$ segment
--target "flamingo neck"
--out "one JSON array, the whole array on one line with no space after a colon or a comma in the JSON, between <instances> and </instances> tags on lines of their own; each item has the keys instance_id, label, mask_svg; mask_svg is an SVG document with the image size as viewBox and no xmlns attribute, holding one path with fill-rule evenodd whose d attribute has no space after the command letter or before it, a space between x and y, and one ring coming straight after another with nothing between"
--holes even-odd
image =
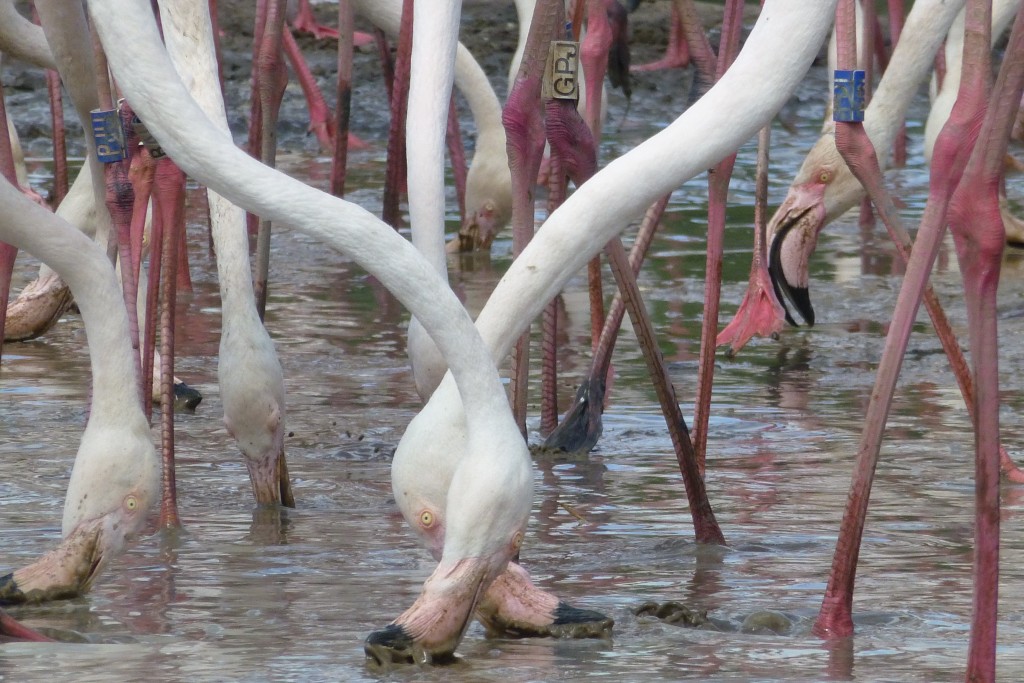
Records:
<instances>
[{"instance_id":1,"label":"flamingo neck","mask_svg":"<svg viewBox=\"0 0 1024 683\"><path fill-rule=\"evenodd\" d=\"M909 106L919 87L932 67L935 55L957 13L964 4L964 0L918 0L912 7L884 75L865 112L864 126L876 150L887 150L891 148L896 134ZM884 169L888 154L878 153L879 163Z\"/></svg>"},{"instance_id":2,"label":"flamingo neck","mask_svg":"<svg viewBox=\"0 0 1024 683\"><path fill-rule=\"evenodd\" d=\"M274 222L295 227L340 249L388 287L432 335L455 376L469 420L509 411L496 369L469 316L452 291L408 241L362 207L324 193L258 162L237 148L229 136L212 124L186 91L164 50L148 3L143 0L95 0L89 5L107 54L110 67L141 119L176 163L192 177L242 207Z\"/></svg>"},{"instance_id":3,"label":"flamingo neck","mask_svg":"<svg viewBox=\"0 0 1024 683\"><path fill-rule=\"evenodd\" d=\"M824 41L834 13L835 0L807 3L796 0L766 0L757 22L735 62L718 83L668 127L611 163L581 186L548 219L496 287L476 323L496 358L504 358L528 321L533 320L567 281L613 236L657 199L716 163L748 141L779 110L799 84Z\"/></svg>"},{"instance_id":4,"label":"flamingo neck","mask_svg":"<svg viewBox=\"0 0 1024 683\"><path fill-rule=\"evenodd\" d=\"M43 261L59 274L72 290L83 320L88 340L93 381L89 425L109 425L131 420L136 424L145 424L137 392L132 390L138 383L125 306L111 263L97 244L55 215L35 204L9 183L3 181L0 186L0 239L28 252Z\"/></svg>"}]
</instances>

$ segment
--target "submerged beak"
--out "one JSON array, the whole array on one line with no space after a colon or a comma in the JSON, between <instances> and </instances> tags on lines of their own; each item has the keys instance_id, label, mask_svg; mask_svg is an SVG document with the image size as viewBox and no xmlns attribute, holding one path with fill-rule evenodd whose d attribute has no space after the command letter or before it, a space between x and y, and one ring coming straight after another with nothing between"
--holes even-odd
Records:
<instances>
[{"instance_id":1,"label":"submerged beak","mask_svg":"<svg viewBox=\"0 0 1024 683\"><path fill-rule=\"evenodd\" d=\"M815 321L815 313L809 297L808 264L816 246L817 236L824 220L823 190L807 190L794 186L768 225L768 270L776 297L783 305L786 321L793 326L798 325L793 316L793 310L811 327Z\"/></svg>"},{"instance_id":2,"label":"submerged beak","mask_svg":"<svg viewBox=\"0 0 1024 683\"><path fill-rule=\"evenodd\" d=\"M0 578L0 604L37 603L52 600L77 597L88 591L93 581L105 563L102 542L102 519L82 523L63 539L57 548L47 553L33 564Z\"/></svg>"},{"instance_id":3,"label":"submerged beak","mask_svg":"<svg viewBox=\"0 0 1024 683\"><path fill-rule=\"evenodd\" d=\"M427 580L420 595L412 606L391 624L370 634L364 645L367 661L379 667L410 663L436 663L450 660L472 618L479 598L493 579L492 563L483 558L465 558L452 562L442 562Z\"/></svg>"}]
</instances>

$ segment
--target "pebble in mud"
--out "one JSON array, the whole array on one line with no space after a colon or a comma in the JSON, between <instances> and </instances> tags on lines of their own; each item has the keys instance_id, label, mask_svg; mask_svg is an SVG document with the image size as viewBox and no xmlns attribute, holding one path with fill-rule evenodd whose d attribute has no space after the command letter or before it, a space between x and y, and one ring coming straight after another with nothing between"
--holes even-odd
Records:
<instances>
[{"instance_id":1,"label":"pebble in mud","mask_svg":"<svg viewBox=\"0 0 1024 683\"><path fill-rule=\"evenodd\" d=\"M707 611L693 609L677 601L670 601L660 604L654 601L647 601L633 611L638 616L654 616L667 623L693 627L697 627L708 623Z\"/></svg>"}]
</instances>

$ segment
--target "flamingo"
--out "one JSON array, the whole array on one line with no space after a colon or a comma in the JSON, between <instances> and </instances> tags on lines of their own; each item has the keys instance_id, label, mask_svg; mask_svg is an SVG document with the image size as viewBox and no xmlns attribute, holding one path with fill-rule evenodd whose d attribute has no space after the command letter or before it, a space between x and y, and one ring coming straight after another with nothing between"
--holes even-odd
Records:
<instances>
[{"instance_id":1,"label":"flamingo","mask_svg":"<svg viewBox=\"0 0 1024 683\"><path fill-rule=\"evenodd\" d=\"M992 6L984 1L969 0L965 16L964 71L956 103L936 143L926 207L899 295L867 413L850 490L827 587L814 631L825 637L845 637L853 632L851 614L855 571L880 440L909 336L948 219L961 266L968 311L973 370L977 388L972 400L975 435L975 534L973 610L967 669L967 681L995 681L999 556L999 473L1001 456L999 442L998 352L995 297L1005 239L999 203L999 186L1007 143L1024 87L1024 14L1017 15L996 84L991 86L990 41ZM881 173L866 142L859 155L851 155L851 163L867 161L876 185ZM847 143L839 135L848 131L837 129L837 143Z\"/></svg>"},{"instance_id":2,"label":"flamingo","mask_svg":"<svg viewBox=\"0 0 1024 683\"><path fill-rule=\"evenodd\" d=\"M75 460L66 496L60 545L32 564L0 578L0 605L77 596L87 590L105 565L122 551L128 541L140 531L160 489L160 466L138 396L135 354L129 341L128 316L110 260L97 244L52 213L32 202L7 182L0 182L0 238L47 262L68 283L78 303L88 336L93 381L92 400L89 418Z\"/></svg>"},{"instance_id":3,"label":"flamingo","mask_svg":"<svg viewBox=\"0 0 1024 683\"><path fill-rule=\"evenodd\" d=\"M192 176L245 208L300 228L345 249L349 255L390 288L433 335L451 370L403 435L395 462L430 462L428 467L398 473L415 487L395 486L397 502L441 559L413 607L382 632L383 647L412 655L442 658L453 652L484 589L506 568L519 549L529 512L532 481L529 454L512 418L492 358L503 358L525 325L591 255L656 197L725 156L761 127L778 110L802 78L827 31L834 4L828 1L808 6L795 0L769 0L735 65L715 88L670 126L593 177L552 216L502 280L474 328L463 307L435 271L406 241L368 212L266 168L243 153L192 103L159 45L158 34L146 2L94 0L90 6L111 67L122 88L162 146ZM628 177L640 189L623 198L620 189ZM766 93L766 74L772 74L772 88ZM693 154L677 155L679 148L693 149ZM443 507L423 504L427 500L443 502Z\"/></svg>"},{"instance_id":4,"label":"flamingo","mask_svg":"<svg viewBox=\"0 0 1024 683\"><path fill-rule=\"evenodd\" d=\"M213 191L208 191L212 235L216 252L222 314L222 327L218 360L218 378L226 428L241 449L251 480L257 505L283 504L295 507L284 454L285 398L283 372L272 341L257 311L250 266L243 211ZM202 109L226 135L230 134L217 74L217 63L212 31L202 29L210 25L208 4L199 0L180 0L172 3L161 3L161 16L168 53Z\"/></svg>"}]
</instances>

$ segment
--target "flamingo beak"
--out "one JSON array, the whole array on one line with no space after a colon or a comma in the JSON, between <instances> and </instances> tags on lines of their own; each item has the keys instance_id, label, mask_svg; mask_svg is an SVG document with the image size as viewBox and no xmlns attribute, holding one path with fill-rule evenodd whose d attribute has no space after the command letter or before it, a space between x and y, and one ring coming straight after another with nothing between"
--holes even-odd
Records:
<instances>
[{"instance_id":1,"label":"flamingo beak","mask_svg":"<svg viewBox=\"0 0 1024 683\"><path fill-rule=\"evenodd\" d=\"M786 320L790 325L798 326L793 314L794 310L808 326L814 326L815 314L809 295L808 263L816 245L818 233L824 223L824 206L821 200L823 192L818 185L813 189L793 188L768 225L768 270L776 297L783 305Z\"/></svg>"},{"instance_id":2,"label":"flamingo beak","mask_svg":"<svg viewBox=\"0 0 1024 683\"><path fill-rule=\"evenodd\" d=\"M422 663L439 663L450 661L471 619L482 592L493 580L494 564L483 558L464 558L456 561L442 562L427 580L420 595L412 606L391 624L370 634L364 644L364 650L369 664L384 669L397 664Z\"/></svg>"},{"instance_id":3,"label":"flamingo beak","mask_svg":"<svg viewBox=\"0 0 1024 683\"><path fill-rule=\"evenodd\" d=\"M66 536L57 547L32 564L0 578L0 604L8 605L39 602L77 597L88 591L93 581L104 565L106 557L103 546L102 533L103 519L98 519L82 523Z\"/></svg>"}]
</instances>

